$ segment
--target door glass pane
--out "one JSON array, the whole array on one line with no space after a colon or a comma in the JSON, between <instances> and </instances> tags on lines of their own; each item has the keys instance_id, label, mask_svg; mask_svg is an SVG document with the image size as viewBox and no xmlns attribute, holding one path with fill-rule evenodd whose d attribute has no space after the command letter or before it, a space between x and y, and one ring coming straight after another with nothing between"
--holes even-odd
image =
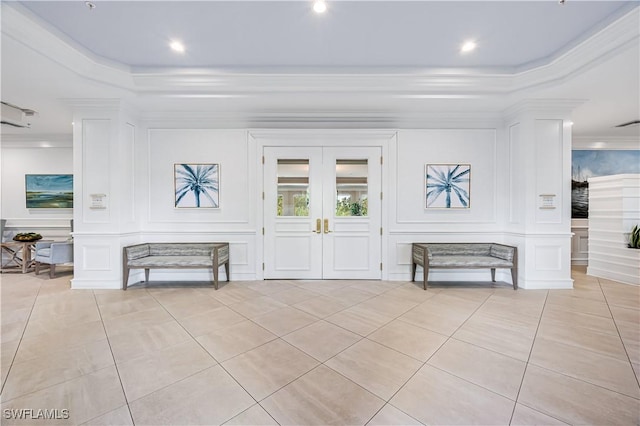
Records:
<instances>
[{"instance_id":1,"label":"door glass pane","mask_svg":"<svg viewBox=\"0 0 640 426\"><path fill-rule=\"evenodd\" d=\"M277 199L277 216L309 216L309 159L278 159L277 164L277 180L278 184Z\"/></svg>"},{"instance_id":2,"label":"door glass pane","mask_svg":"<svg viewBox=\"0 0 640 426\"><path fill-rule=\"evenodd\" d=\"M337 191L336 202L336 216L368 216L368 160L358 160L336 159L336 187Z\"/></svg>"}]
</instances>

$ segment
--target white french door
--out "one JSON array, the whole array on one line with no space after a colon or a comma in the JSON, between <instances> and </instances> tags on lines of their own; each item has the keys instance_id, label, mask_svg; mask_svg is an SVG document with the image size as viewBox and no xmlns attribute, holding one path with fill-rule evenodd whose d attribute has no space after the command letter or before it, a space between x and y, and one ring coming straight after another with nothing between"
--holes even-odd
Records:
<instances>
[{"instance_id":1,"label":"white french door","mask_svg":"<svg viewBox=\"0 0 640 426\"><path fill-rule=\"evenodd\" d=\"M381 149L377 147L264 147L264 278L269 279L379 279L381 259Z\"/></svg>"}]
</instances>

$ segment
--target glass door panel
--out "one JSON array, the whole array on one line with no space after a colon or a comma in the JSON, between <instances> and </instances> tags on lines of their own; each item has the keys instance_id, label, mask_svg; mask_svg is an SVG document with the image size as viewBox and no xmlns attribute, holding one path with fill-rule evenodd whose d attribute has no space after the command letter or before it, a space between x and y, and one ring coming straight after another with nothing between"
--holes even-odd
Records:
<instances>
[{"instance_id":1,"label":"glass door panel","mask_svg":"<svg viewBox=\"0 0 640 426\"><path fill-rule=\"evenodd\" d=\"M368 216L368 159L336 159L335 169L336 191L336 216Z\"/></svg>"}]
</instances>

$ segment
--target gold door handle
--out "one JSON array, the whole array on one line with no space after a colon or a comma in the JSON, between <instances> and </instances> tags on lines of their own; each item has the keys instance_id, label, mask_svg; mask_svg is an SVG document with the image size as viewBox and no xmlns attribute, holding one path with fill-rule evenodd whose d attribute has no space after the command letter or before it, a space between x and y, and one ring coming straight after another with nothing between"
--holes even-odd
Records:
<instances>
[{"instance_id":1,"label":"gold door handle","mask_svg":"<svg viewBox=\"0 0 640 426\"><path fill-rule=\"evenodd\" d=\"M319 217L316 221L316 229L311 231L312 233L316 233L320 234L322 232L321 227L321 220Z\"/></svg>"},{"instance_id":2,"label":"gold door handle","mask_svg":"<svg viewBox=\"0 0 640 426\"><path fill-rule=\"evenodd\" d=\"M333 232L329 230L329 220L325 218L324 221L324 232L325 234Z\"/></svg>"}]
</instances>

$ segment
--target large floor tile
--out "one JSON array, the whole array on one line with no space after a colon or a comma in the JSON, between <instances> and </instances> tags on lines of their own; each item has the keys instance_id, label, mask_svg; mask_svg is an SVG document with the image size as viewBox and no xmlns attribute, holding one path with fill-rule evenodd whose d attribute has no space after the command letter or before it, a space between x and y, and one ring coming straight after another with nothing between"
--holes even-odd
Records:
<instances>
[{"instance_id":1,"label":"large floor tile","mask_svg":"<svg viewBox=\"0 0 640 426\"><path fill-rule=\"evenodd\" d=\"M278 426L278 424L258 403L244 411L225 423L223 424L230 426L244 426L248 425L255 426Z\"/></svg>"},{"instance_id":2,"label":"large floor tile","mask_svg":"<svg viewBox=\"0 0 640 426\"><path fill-rule=\"evenodd\" d=\"M270 295L271 298L285 304L289 305L293 305L318 296L320 294L315 292L301 288L293 287L293 288L276 293Z\"/></svg>"},{"instance_id":3,"label":"large floor tile","mask_svg":"<svg viewBox=\"0 0 640 426\"><path fill-rule=\"evenodd\" d=\"M214 366L191 376L129 404L136 425L204 425L221 424L237 415L256 403L220 366Z\"/></svg>"},{"instance_id":4,"label":"large floor tile","mask_svg":"<svg viewBox=\"0 0 640 426\"><path fill-rule=\"evenodd\" d=\"M11 399L80 377L97 371L114 364L108 342L104 339L79 347L73 347L66 351L57 352L40 357L26 360L22 362L14 362L2 393L4 399Z\"/></svg>"},{"instance_id":5,"label":"large floor tile","mask_svg":"<svg viewBox=\"0 0 640 426\"><path fill-rule=\"evenodd\" d=\"M527 362L535 336L536 327L526 326L506 320L500 320L493 318L480 315L474 315L452 336L456 339L460 340Z\"/></svg>"},{"instance_id":6,"label":"large floor tile","mask_svg":"<svg viewBox=\"0 0 640 426\"><path fill-rule=\"evenodd\" d=\"M390 403L424 424L461 425L477 424L482 425L504 425L509 423L515 402L501 396L483 388L428 365L426 365L408 381L406 385L391 399Z\"/></svg>"},{"instance_id":7,"label":"large floor tile","mask_svg":"<svg viewBox=\"0 0 640 426\"><path fill-rule=\"evenodd\" d=\"M478 307L476 303L470 302L446 295L438 294L397 318L403 321L444 335L450 336L465 322Z\"/></svg>"},{"instance_id":8,"label":"large floor tile","mask_svg":"<svg viewBox=\"0 0 640 426\"><path fill-rule=\"evenodd\" d=\"M259 401L306 373L318 365L318 361L280 339L278 339L226 361L222 365L242 386L253 398Z\"/></svg>"},{"instance_id":9,"label":"large floor tile","mask_svg":"<svg viewBox=\"0 0 640 426\"><path fill-rule=\"evenodd\" d=\"M629 361L616 358L585 350L581 348L538 337L535 342L529 363L557 372L636 398L640 399L640 390L631 365Z\"/></svg>"},{"instance_id":10,"label":"large floor tile","mask_svg":"<svg viewBox=\"0 0 640 426\"><path fill-rule=\"evenodd\" d=\"M173 321L174 319L162 306L156 306L149 309L129 313L112 318L102 319L108 335L114 335L125 331L129 331L135 329L141 329L166 322Z\"/></svg>"},{"instance_id":11,"label":"large floor tile","mask_svg":"<svg viewBox=\"0 0 640 426\"><path fill-rule=\"evenodd\" d=\"M397 425L414 426L419 426L423 424L390 404L386 404L367 424L367 426L393 426Z\"/></svg>"},{"instance_id":12,"label":"large floor tile","mask_svg":"<svg viewBox=\"0 0 640 426\"><path fill-rule=\"evenodd\" d=\"M257 281L253 283L248 285L248 288L262 294L271 296L271 295L296 288L295 284L285 281L269 280L267 281Z\"/></svg>"},{"instance_id":13,"label":"large floor tile","mask_svg":"<svg viewBox=\"0 0 640 426\"><path fill-rule=\"evenodd\" d=\"M427 361L442 345L448 338L448 337L414 325L399 320L395 320L379 329L368 336L369 339L421 361Z\"/></svg>"},{"instance_id":14,"label":"large floor tile","mask_svg":"<svg viewBox=\"0 0 640 426\"><path fill-rule=\"evenodd\" d=\"M483 387L512 400L516 400L526 366L525 362L467 343L451 339L446 342L427 363L458 377Z\"/></svg>"},{"instance_id":15,"label":"large floor tile","mask_svg":"<svg viewBox=\"0 0 640 426\"><path fill-rule=\"evenodd\" d=\"M343 301L327 296L320 296L292 305L298 309L304 311L318 318L325 318L329 316L345 309L351 305L351 303Z\"/></svg>"},{"instance_id":16,"label":"large floor tile","mask_svg":"<svg viewBox=\"0 0 640 426\"><path fill-rule=\"evenodd\" d=\"M526 372L518 402L543 413L570 424L627 425L638 423L640 410L640 401L595 385L538 367L529 364Z\"/></svg>"},{"instance_id":17,"label":"large floor tile","mask_svg":"<svg viewBox=\"0 0 640 426\"><path fill-rule=\"evenodd\" d=\"M326 320L343 328L363 336L367 336L379 328L393 320L393 317L382 314L370 308L357 305L330 316Z\"/></svg>"},{"instance_id":18,"label":"large floor tile","mask_svg":"<svg viewBox=\"0 0 640 426\"><path fill-rule=\"evenodd\" d=\"M221 362L252 349L277 338L278 337L265 329L250 321L244 321L229 327L217 330L211 333L197 337L197 341L219 362Z\"/></svg>"},{"instance_id":19,"label":"large floor tile","mask_svg":"<svg viewBox=\"0 0 640 426\"><path fill-rule=\"evenodd\" d=\"M409 300L405 298L400 298L392 296L385 292L384 294L377 296L359 304L359 306L370 309L383 315L394 318L399 316L413 308L419 304L419 302L415 300Z\"/></svg>"},{"instance_id":20,"label":"large floor tile","mask_svg":"<svg viewBox=\"0 0 640 426\"><path fill-rule=\"evenodd\" d=\"M362 338L363 337L325 321L319 321L308 326L284 336L283 339L304 352L323 362L336 355Z\"/></svg>"},{"instance_id":21,"label":"large floor tile","mask_svg":"<svg viewBox=\"0 0 640 426\"><path fill-rule=\"evenodd\" d=\"M135 296L126 298L119 300L108 295L104 295L102 299L104 303L99 302L98 306L103 319L108 319L157 307L159 304L153 297L145 293L138 291L131 292L121 292L125 294L135 293ZM100 300L97 295L95 299Z\"/></svg>"},{"instance_id":22,"label":"large floor tile","mask_svg":"<svg viewBox=\"0 0 640 426\"><path fill-rule=\"evenodd\" d=\"M228 327L246 321L245 317L227 307L223 307L217 308L178 319L178 321L191 335L196 337L210 333L216 330Z\"/></svg>"},{"instance_id":23,"label":"large floor tile","mask_svg":"<svg viewBox=\"0 0 640 426\"><path fill-rule=\"evenodd\" d=\"M561 309L571 312L575 312L601 316L603 317L610 318L611 316L609 309L605 301L594 300L572 297L569 295L556 295L552 297L550 296L547 302L547 305L554 305Z\"/></svg>"},{"instance_id":24,"label":"large floor tile","mask_svg":"<svg viewBox=\"0 0 640 426\"><path fill-rule=\"evenodd\" d=\"M367 339L363 339L349 348L327 361L325 364L384 400L391 398L410 377L422 366L421 362Z\"/></svg>"},{"instance_id":25,"label":"large floor tile","mask_svg":"<svg viewBox=\"0 0 640 426\"><path fill-rule=\"evenodd\" d=\"M384 401L327 367L321 365L264 400L260 403L273 417L280 425L352 425L365 424L384 405Z\"/></svg>"},{"instance_id":26,"label":"large floor tile","mask_svg":"<svg viewBox=\"0 0 640 426\"><path fill-rule=\"evenodd\" d=\"M248 318L252 319L265 314L284 307L288 305L279 302L267 296L260 296L262 297L253 298L249 300L235 304L229 305L229 308Z\"/></svg>"},{"instance_id":27,"label":"large floor tile","mask_svg":"<svg viewBox=\"0 0 640 426\"><path fill-rule=\"evenodd\" d=\"M29 359L47 356L56 352L65 351L78 346L83 346L96 341L103 340L107 337L102 322L98 321L85 323L73 324L63 329L54 332L38 335L31 337L24 337L21 342L16 357L16 361L21 362Z\"/></svg>"},{"instance_id":28,"label":"large floor tile","mask_svg":"<svg viewBox=\"0 0 640 426\"><path fill-rule=\"evenodd\" d=\"M159 389L176 382L216 364L214 359L194 341L188 341L183 343L169 347L157 352L142 355L118 365L121 381L129 402L134 401Z\"/></svg>"},{"instance_id":29,"label":"large floor tile","mask_svg":"<svg viewBox=\"0 0 640 426\"><path fill-rule=\"evenodd\" d=\"M516 406L510 425L515 426L530 426L538 425L559 426L566 425L566 423L518 403Z\"/></svg>"},{"instance_id":30,"label":"large floor tile","mask_svg":"<svg viewBox=\"0 0 640 426\"><path fill-rule=\"evenodd\" d=\"M68 410L68 419L56 420L56 424L80 424L114 410L126 403L124 394L114 365L106 368L54 386L10 400L3 401L1 410L15 410L29 408L36 410L40 408L45 408L63 410ZM7 420L3 419L3 424L43 424L40 420L32 421L28 418L24 421Z\"/></svg>"},{"instance_id":31,"label":"large floor tile","mask_svg":"<svg viewBox=\"0 0 640 426\"><path fill-rule=\"evenodd\" d=\"M318 321L318 318L300 310L289 306L277 309L270 312L253 318L254 322L278 336L282 336L301 328Z\"/></svg>"},{"instance_id":32,"label":"large floor tile","mask_svg":"<svg viewBox=\"0 0 640 426\"><path fill-rule=\"evenodd\" d=\"M619 336L603 333L599 333L585 328L572 326L567 324L561 325L550 324L546 323L540 325L537 336L548 340L573 346L585 350L594 352L623 360L629 360L621 340Z\"/></svg>"},{"instance_id":33,"label":"large floor tile","mask_svg":"<svg viewBox=\"0 0 640 426\"><path fill-rule=\"evenodd\" d=\"M252 290L246 287L235 285L230 285L222 287L216 292L212 296L217 300L225 305L229 305L239 303L255 298L262 297L262 293Z\"/></svg>"},{"instance_id":34,"label":"large floor tile","mask_svg":"<svg viewBox=\"0 0 640 426\"><path fill-rule=\"evenodd\" d=\"M130 411L128 405L124 405L124 406L109 412L103 415L90 420L82 424L82 426L133 426L133 422Z\"/></svg>"},{"instance_id":35,"label":"large floor tile","mask_svg":"<svg viewBox=\"0 0 640 426\"><path fill-rule=\"evenodd\" d=\"M569 325L576 327L586 328L596 332L614 335L618 334L615 323L612 318L589 314L569 311L564 310L556 305L548 305L545 309L540 323L544 325L553 324L560 326Z\"/></svg>"},{"instance_id":36,"label":"large floor tile","mask_svg":"<svg viewBox=\"0 0 640 426\"><path fill-rule=\"evenodd\" d=\"M115 359L118 364L134 358L147 354L154 353L168 347L191 340L191 336L175 321L170 321L140 329L134 329L130 331L124 331L109 337L109 342Z\"/></svg>"}]
</instances>

